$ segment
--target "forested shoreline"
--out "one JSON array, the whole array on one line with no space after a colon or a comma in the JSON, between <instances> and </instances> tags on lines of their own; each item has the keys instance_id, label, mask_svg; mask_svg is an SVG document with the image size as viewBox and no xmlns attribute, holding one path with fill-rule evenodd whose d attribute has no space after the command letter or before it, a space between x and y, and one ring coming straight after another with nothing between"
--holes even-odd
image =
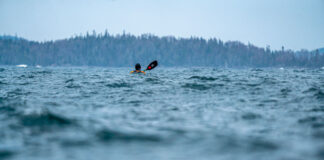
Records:
<instances>
[{"instance_id":1,"label":"forested shoreline","mask_svg":"<svg viewBox=\"0 0 324 160\"><path fill-rule=\"evenodd\" d=\"M72 37L68 39L42 42L30 41L20 38L0 38L0 65L15 65L20 64L50 66L110 66L114 67L125 66L130 66L138 62L146 64L155 59L159 61L162 66L198 66L231 67L235 68L246 67L324 67L324 55L318 52L303 50L298 51L286 50L271 50L270 47L263 48L255 46L251 44L246 45L237 41L232 41L224 42L215 38L206 40L206 39L194 37L190 38L176 38L171 36L161 37L149 34L145 34L138 36L127 34L112 35L107 32L98 35L95 33Z\"/></svg>"}]
</instances>

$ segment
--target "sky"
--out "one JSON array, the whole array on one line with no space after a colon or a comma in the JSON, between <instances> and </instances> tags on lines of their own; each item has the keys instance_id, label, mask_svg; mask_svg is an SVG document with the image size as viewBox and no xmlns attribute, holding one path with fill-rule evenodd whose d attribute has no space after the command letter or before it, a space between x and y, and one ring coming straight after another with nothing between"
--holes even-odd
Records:
<instances>
[{"instance_id":1,"label":"sky","mask_svg":"<svg viewBox=\"0 0 324 160\"><path fill-rule=\"evenodd\" d=\"M225 41L240 41L246 44L250 43L260 47L265 47L268 45L273 49L279 49L283 46L287 49L297 50L304 49L312 50L318 48L324 47L324 0L0 0L0 35L17 35L30 40L43 41L62 39L77 35L90 33L94 30L98 33L103 33L106 29L110 33L116 35L124 32L136 35L150 33L159 36L171 36L186 38L192 37L215 38Z\"/></svg>"}]
</instances>

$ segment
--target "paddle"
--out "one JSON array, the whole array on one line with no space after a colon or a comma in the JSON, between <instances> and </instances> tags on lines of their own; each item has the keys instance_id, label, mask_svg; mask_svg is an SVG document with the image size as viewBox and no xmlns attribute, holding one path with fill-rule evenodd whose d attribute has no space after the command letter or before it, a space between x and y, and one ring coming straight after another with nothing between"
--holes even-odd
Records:
<instances>
[{"instance_id":1,"label":"paddle","mask_svg":"<svg viewBox=\"0 0 324 160\"><path fill-rule=\"evenodd\" d=\"M144 71L149 70L151 70L155 68L158 64L159 63L155 60L156 61L151 62Z\"/></svg>"}]
</instances>

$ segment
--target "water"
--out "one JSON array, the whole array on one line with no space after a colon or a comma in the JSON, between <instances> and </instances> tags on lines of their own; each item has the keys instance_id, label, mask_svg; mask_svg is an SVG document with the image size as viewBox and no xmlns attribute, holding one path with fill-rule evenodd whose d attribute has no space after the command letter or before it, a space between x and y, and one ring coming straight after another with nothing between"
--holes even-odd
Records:
<instances>
[{"instance_id":1,"label":"water","mask_svg":"<svg viewBox=\"0 0 324 160\"><path fill-rule=\"evenodd\" d=\"M0 159L29 160L65 160L78 159L82 160L95 159L101 160L108 159L139 159L143 160L190 159L196 160L215 159L223 160L250 159L266 160L281 159L308 160L324 159L324 70L318 69L228 69L206 68L158 68L145 75L129 75L130 68L93 68L87 67L75 68L71 67L43 68L29 67L25 68L11 67L0 67Z\"/></svg>"}]
</instances>

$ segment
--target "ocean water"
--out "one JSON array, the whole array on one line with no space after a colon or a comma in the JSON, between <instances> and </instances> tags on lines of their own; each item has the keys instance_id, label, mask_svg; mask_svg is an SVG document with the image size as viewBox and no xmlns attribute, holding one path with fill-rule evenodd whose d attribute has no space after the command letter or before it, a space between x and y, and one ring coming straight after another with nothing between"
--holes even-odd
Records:
<instances>
[{"instance_id":1,"label":"ocean water","mask_svg":"<svg viewBox=\"0 0 324 160\"><path fill-rule=\"evenodd\" d=\"M231 69L209 68L167 68L159 67L153 70L146 75L129 74L130 68L70 67L45 67L41 68L31 67L22 68L3 66L0 69L0 159L27 160L87 160L91 159L102 160L110 159L117 160L129 159L152 160L167 160L171 159L180 160L205 160L209 159L230 160L318 160L324 159L324 69Z\"/></svg>"}]
</instances>

